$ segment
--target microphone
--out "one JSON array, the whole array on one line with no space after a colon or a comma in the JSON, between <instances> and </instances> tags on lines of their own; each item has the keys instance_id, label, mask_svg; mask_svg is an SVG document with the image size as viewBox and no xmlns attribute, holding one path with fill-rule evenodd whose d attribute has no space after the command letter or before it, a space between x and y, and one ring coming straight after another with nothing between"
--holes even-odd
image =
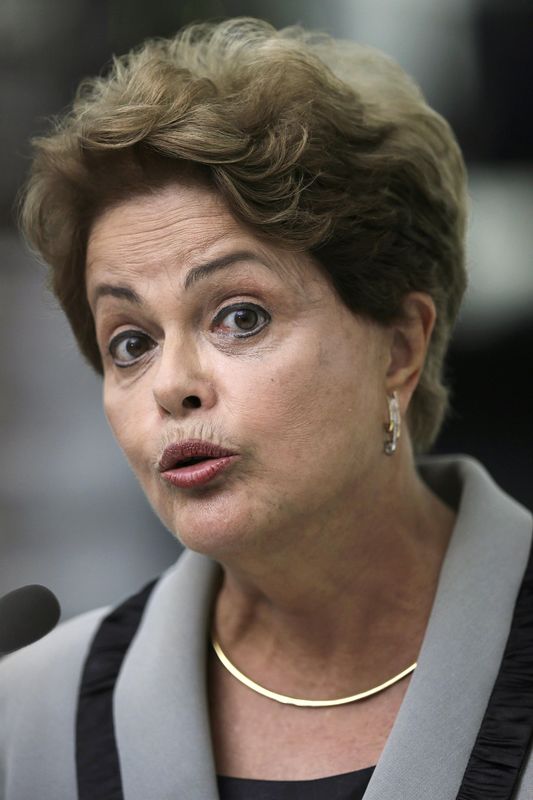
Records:
<instances>
[{"instance_id":1,"label":"microphone","mask_svg":"<svg viewBox=\"0 0 533 800\"><path fill-rule=\"evenodd\" d=\"M52 630L58 622L60 615L60 605L55 595L48 589L41 585L34 584L21 587L10 592L0 598L0 656L15 651L40 639Z\"/></svg>"}]
</instances>

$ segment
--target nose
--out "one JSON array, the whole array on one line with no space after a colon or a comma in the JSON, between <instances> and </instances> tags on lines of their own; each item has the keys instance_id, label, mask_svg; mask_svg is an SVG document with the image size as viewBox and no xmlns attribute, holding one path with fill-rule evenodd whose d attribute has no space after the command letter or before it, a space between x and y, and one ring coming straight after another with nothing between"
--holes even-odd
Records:
<instances>
[{"instance_id":1,"label":"nose","mask_svg":"<svg viewBox=\"0 0 533 800\"><path fill-rule=\"evenodd\" d=\"M166 416L180 417L186 415L195 409L208 409L214 406L216 402L216 394L210 372L206 365L202 363L196 347L189 342L180 341L167 338L163 344L159 361L154 371L153 396L162 414Z\"/></svg>"}]
</instances>

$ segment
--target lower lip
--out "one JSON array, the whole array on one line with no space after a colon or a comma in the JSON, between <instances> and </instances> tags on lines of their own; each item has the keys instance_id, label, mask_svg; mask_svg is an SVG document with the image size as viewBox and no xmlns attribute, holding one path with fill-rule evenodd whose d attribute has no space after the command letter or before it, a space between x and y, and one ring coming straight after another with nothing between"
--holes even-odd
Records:
<instances>
[{"instance_id":1,"label":"lower lip","mask_svg":"<svg viewBox=\"0 0 533 800\"><path fill-rule=\"evenodd\" d=\"M189 466L167 470L160 474L164 479L173 485L180 488L191 488L201 486L208 483L225 470L236 460L236 456L228 456L220 458L211 459Z\"/></svg>"}]
</instances>

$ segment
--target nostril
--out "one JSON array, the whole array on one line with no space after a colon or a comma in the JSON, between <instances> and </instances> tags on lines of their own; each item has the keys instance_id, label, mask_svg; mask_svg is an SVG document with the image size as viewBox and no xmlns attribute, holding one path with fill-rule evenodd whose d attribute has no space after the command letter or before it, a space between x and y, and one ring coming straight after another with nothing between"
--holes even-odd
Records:
<instances>
[{"instance_id":1,"label":"nostril","mask_svg":"<svg viewBox=\"0 0 533 800\"><path fill-rule=\"evenodd\" d=\"M201 405L201 401L199 397L190 395L183 400L182 404L184 408L199 408Z\"/></svg>"}]
</instances>

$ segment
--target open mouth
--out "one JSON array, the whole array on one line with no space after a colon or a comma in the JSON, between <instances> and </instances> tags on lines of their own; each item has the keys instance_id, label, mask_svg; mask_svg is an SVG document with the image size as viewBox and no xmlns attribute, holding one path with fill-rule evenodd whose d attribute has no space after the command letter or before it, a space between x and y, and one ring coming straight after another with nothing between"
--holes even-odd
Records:
<instances>
[{"instance_id":1,"label":"open mouth","mask_svg":"<svg viewBox=\"0 0 533 800\"><path fill-rule=\"evenodd\" d=\"M168 446L163 453L158 465L160 473L170 470L182 469L203 463L207 464L210 462L236 455L234 451L222 447L211 442L200 440L184 440L186 441L177 442Z\"/></svg>"},{"instance_id":2,"label":"open mouth","mask_svg":"<svg viewBox=\"0 0 533 800\"><path fill-rule=\"evenodd\" d=\"M174 465L173 469L178 469L195 465L201 463L214 460L214 457L208 456L201 456L199 457L193 457L179 461Z\"/></svg>"},{"instance_id":3,"label":"open mouth","mask_svg":"<svg viewBox=\"0 0 533 800\"><path fill-rule=\"evenodd\" d=\"M230 468L239 457L237 453L210 442L199 440L187 440L170 445L166 448L159 462L159 470L164 480L178 488L193 488L202 486L210 482Z\"/></svg>"}]
</instances>

